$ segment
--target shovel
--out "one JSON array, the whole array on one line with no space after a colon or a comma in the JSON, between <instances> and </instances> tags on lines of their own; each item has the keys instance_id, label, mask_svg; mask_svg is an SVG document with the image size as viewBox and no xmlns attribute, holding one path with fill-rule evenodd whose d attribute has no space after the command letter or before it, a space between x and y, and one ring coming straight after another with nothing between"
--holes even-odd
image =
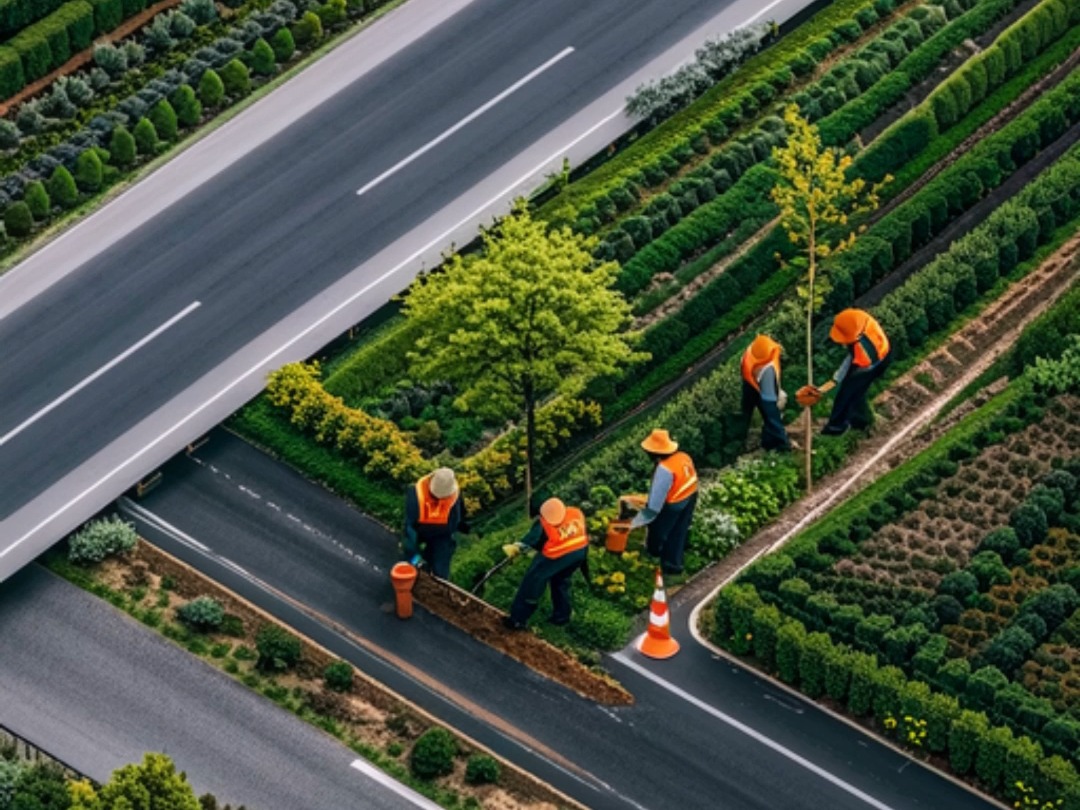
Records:
<instances>
[{"instance_id":1,"label":"shovel","mask_svg":"<svg viewBox=\"0 0 1080 810\"><path fill-rule=\"evenodd\" d=\"M471 594L478 595L487 581L495 574L514 560L514 557L506 557L487 571L471 590Z\"/></svg>"}]
</instances>

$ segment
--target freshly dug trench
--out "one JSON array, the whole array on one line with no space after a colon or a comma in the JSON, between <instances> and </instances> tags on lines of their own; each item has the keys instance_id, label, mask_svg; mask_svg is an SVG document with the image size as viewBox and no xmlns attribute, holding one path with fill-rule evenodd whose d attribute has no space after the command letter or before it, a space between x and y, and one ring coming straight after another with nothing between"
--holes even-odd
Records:
<instances>
[{"instance_id":1,"label":"freshly dug trench","mask_svg":"<svg viewBox=\"0 0 1080 810\"><path fill-rule=\"evenodd\" d=\"M607 705L631 705L635 700L630 693L610 678L589 669L569 654L527 631L509 631L502 624L504 613L453 584L422 573L415 584L414 597L419 604L433 614L458 627L473 637L588 699Z\"/></svg>"}]
</instances>

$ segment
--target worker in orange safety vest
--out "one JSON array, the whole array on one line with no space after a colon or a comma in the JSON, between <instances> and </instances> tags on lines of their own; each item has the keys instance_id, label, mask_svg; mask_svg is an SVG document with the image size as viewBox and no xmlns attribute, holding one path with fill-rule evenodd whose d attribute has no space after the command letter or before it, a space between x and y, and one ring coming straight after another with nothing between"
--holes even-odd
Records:
<instances>
[{"instance_id":1,"label":"worker in orange safety vest","mask_svg":"<svg viewBox=\"0 0 1080 810\"><path fill-rule=\"evenodd\" d=\"M782 350L781 345L767 335L758 335L746 350L741 360L742 388L742 412L748 426L750 417L756 408L763 418L761 445L764 450L791 450L791 443L784 425L781 413L786 404L787 396L781 387L780 357Z\"/></svg>"},{"instance_id":2,"label":"worker in orange safety vest","mask_svg":"<svg viewBox=\"0 0 1080 810\"><path fill-rule=\"evenodd\" d=\"M523 578L504 623L511 629L523 629L536 609L545 589L550 586L552 606L551 623L557 625L569 623L572 614L571 577L578 568L583 568L587 560L588 539L584 514L579 508L566 506L559 498L549 498L540 506L539 515L522 541L503 546L504 553L509 557L517 556L524 548L538 549L538 553Z\"/></svg>"},{"instance_id":3,"label":"worker in orange safety vest","mask_svg":"<svg viewBox=\"0 0 1080 810\"><path fill-rule=\"evenodd\" d=\"M870 426L873 418L867 398L869 386L884 374L891 360L889 340L878 321L865 311L853 308L843 310L835 316L830 332L830 339L848 348L848 354L831 381L820 387L804 386L796 394L799 404L807 407L817 403L825 392L839 386L828 422L822 431L823 435L843 435L849 428L864 429Z\"/></svg>"},{"instance_id":4,"label":"worker in orange safety vest","mask_svg":"<svg viewBox=\"0 0 1080 810\"><path fill-rule=\"evenodd\" d=\"M649 554L660 559L663 573L681 574L684 567L684 551L697 501L698 479L693 462L687 453L678 451L678 443L672 440L667 430L655 428L640 445L656 463L648 497L645 505L631 521L630 529L648 525L646 549Z\"/></svg>"},{"instance_id":5,"label":"worker in orange safety vest","mask_svg":"<svg viewBox=\"0 0 1080 810\"><path fill-rule=\"evenodd\" d=\"M405 497L405 521L403 547L404 558L414 565L425 564L435 576L445 579L449 577L451 560L456 547L455 532L468 530L465 521L465 515L454 473L451 469L442 467L419 479L414 486L408 488Z\"/></svg>"}]
</instances>

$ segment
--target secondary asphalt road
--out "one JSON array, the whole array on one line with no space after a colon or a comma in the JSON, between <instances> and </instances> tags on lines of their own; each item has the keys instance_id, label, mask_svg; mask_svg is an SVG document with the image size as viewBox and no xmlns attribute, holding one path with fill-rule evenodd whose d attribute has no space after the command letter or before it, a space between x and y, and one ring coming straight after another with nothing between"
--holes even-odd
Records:
<instances>
[{"instance_id":1,"label":"secondary asphalt road","mask_svg":"<svg viewBox=\"0 0 1080 810\"><path fill-rule=\"evenodd\" d=\"M432 803L379 772L375 779L351 767L357 757L344 746L167 641L105 603L39 567L31 565L0 589L0 723L93 779L105 782L113 770L127 763L140 761L147 750L168 753L198 793L212 792L221 801L258 810L298 810L302 808L376 808L380 810L431 809Z\"/></svg>"},{"instance_id":2,"label":"secondary asphalt road","mask_svg":"<svg viewBox=\"0 0 1080 810\"><path fill-rule=\"evenodd\" d=\"M690 54L694 43L755 19L783 19L809 3L800 0L552 0L540 4L507 0L412 0L394 12L0 280L0 470L0 579L16 569L260 390L268 370L309 354L384 303L443 250L474 235L478 224L541 181L564 158L580 161L627 127L622 99L645 77L662 73Z\"/></svg>"},{"instance_id":3,"label":"secondary asphalt road","mask_svg":"<svg viewBox=\"0 0 1080 810\"><path fill-rule=\"evenodd\" d=\"M396 540L391 533L300 476L220 430L192 456L180 456L165 468L163 484L128 509L146 536L308 634L388 685L593 808L717 807L738 809L885 808L986 808L989 804L746 671L719 661L687 637L683 652L672 661L648 665L633 652L608 661L613 672L637 697L634 707L611 709L594 706L422 612L405 625L389 613L388 567L396 560ZM297 604L321 614L302 613Z\"/></svg>"}]
</instances>

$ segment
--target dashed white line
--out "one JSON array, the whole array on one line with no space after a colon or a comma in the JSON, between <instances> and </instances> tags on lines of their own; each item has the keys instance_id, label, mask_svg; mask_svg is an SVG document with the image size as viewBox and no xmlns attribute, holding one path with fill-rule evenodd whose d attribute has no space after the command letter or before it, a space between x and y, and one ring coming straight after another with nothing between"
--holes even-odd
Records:
<instances>
[{"instance_id":1,"label":"dashed white line","mask_svg":"<svg viewBox=\"0 0 1080 810\"><path fill-rule=\"evenodd\" d=\"M195 301L121 353L34 414L0 438L0 447L99 378L150 342L200 306L200 302Z\"/></svg>"},{"instance_id":2,"label":"dashed white line","mask_svg":"<svg viewBox=\"0 0 1080 810\"><path fill-rule=\"evenodd\" d=\"M357 196L361 196L451 136L529 82L575 51L569 46L462 119L457 123L429 142L376 177L357 191Z\"/></svg>"},{"instance_id":3,"label":"dashed white line","mask_svg":"<svg viewBox=\"0 0 1080 810\"><path fill-rule=\"evenodd\" d=\"M877 810L894 810L889 806L777 742L760 732L714 707L692 694L661 677L620 651L612 656L622 664L678 697L767 747Z\"/></svg>"}]
</instances>

